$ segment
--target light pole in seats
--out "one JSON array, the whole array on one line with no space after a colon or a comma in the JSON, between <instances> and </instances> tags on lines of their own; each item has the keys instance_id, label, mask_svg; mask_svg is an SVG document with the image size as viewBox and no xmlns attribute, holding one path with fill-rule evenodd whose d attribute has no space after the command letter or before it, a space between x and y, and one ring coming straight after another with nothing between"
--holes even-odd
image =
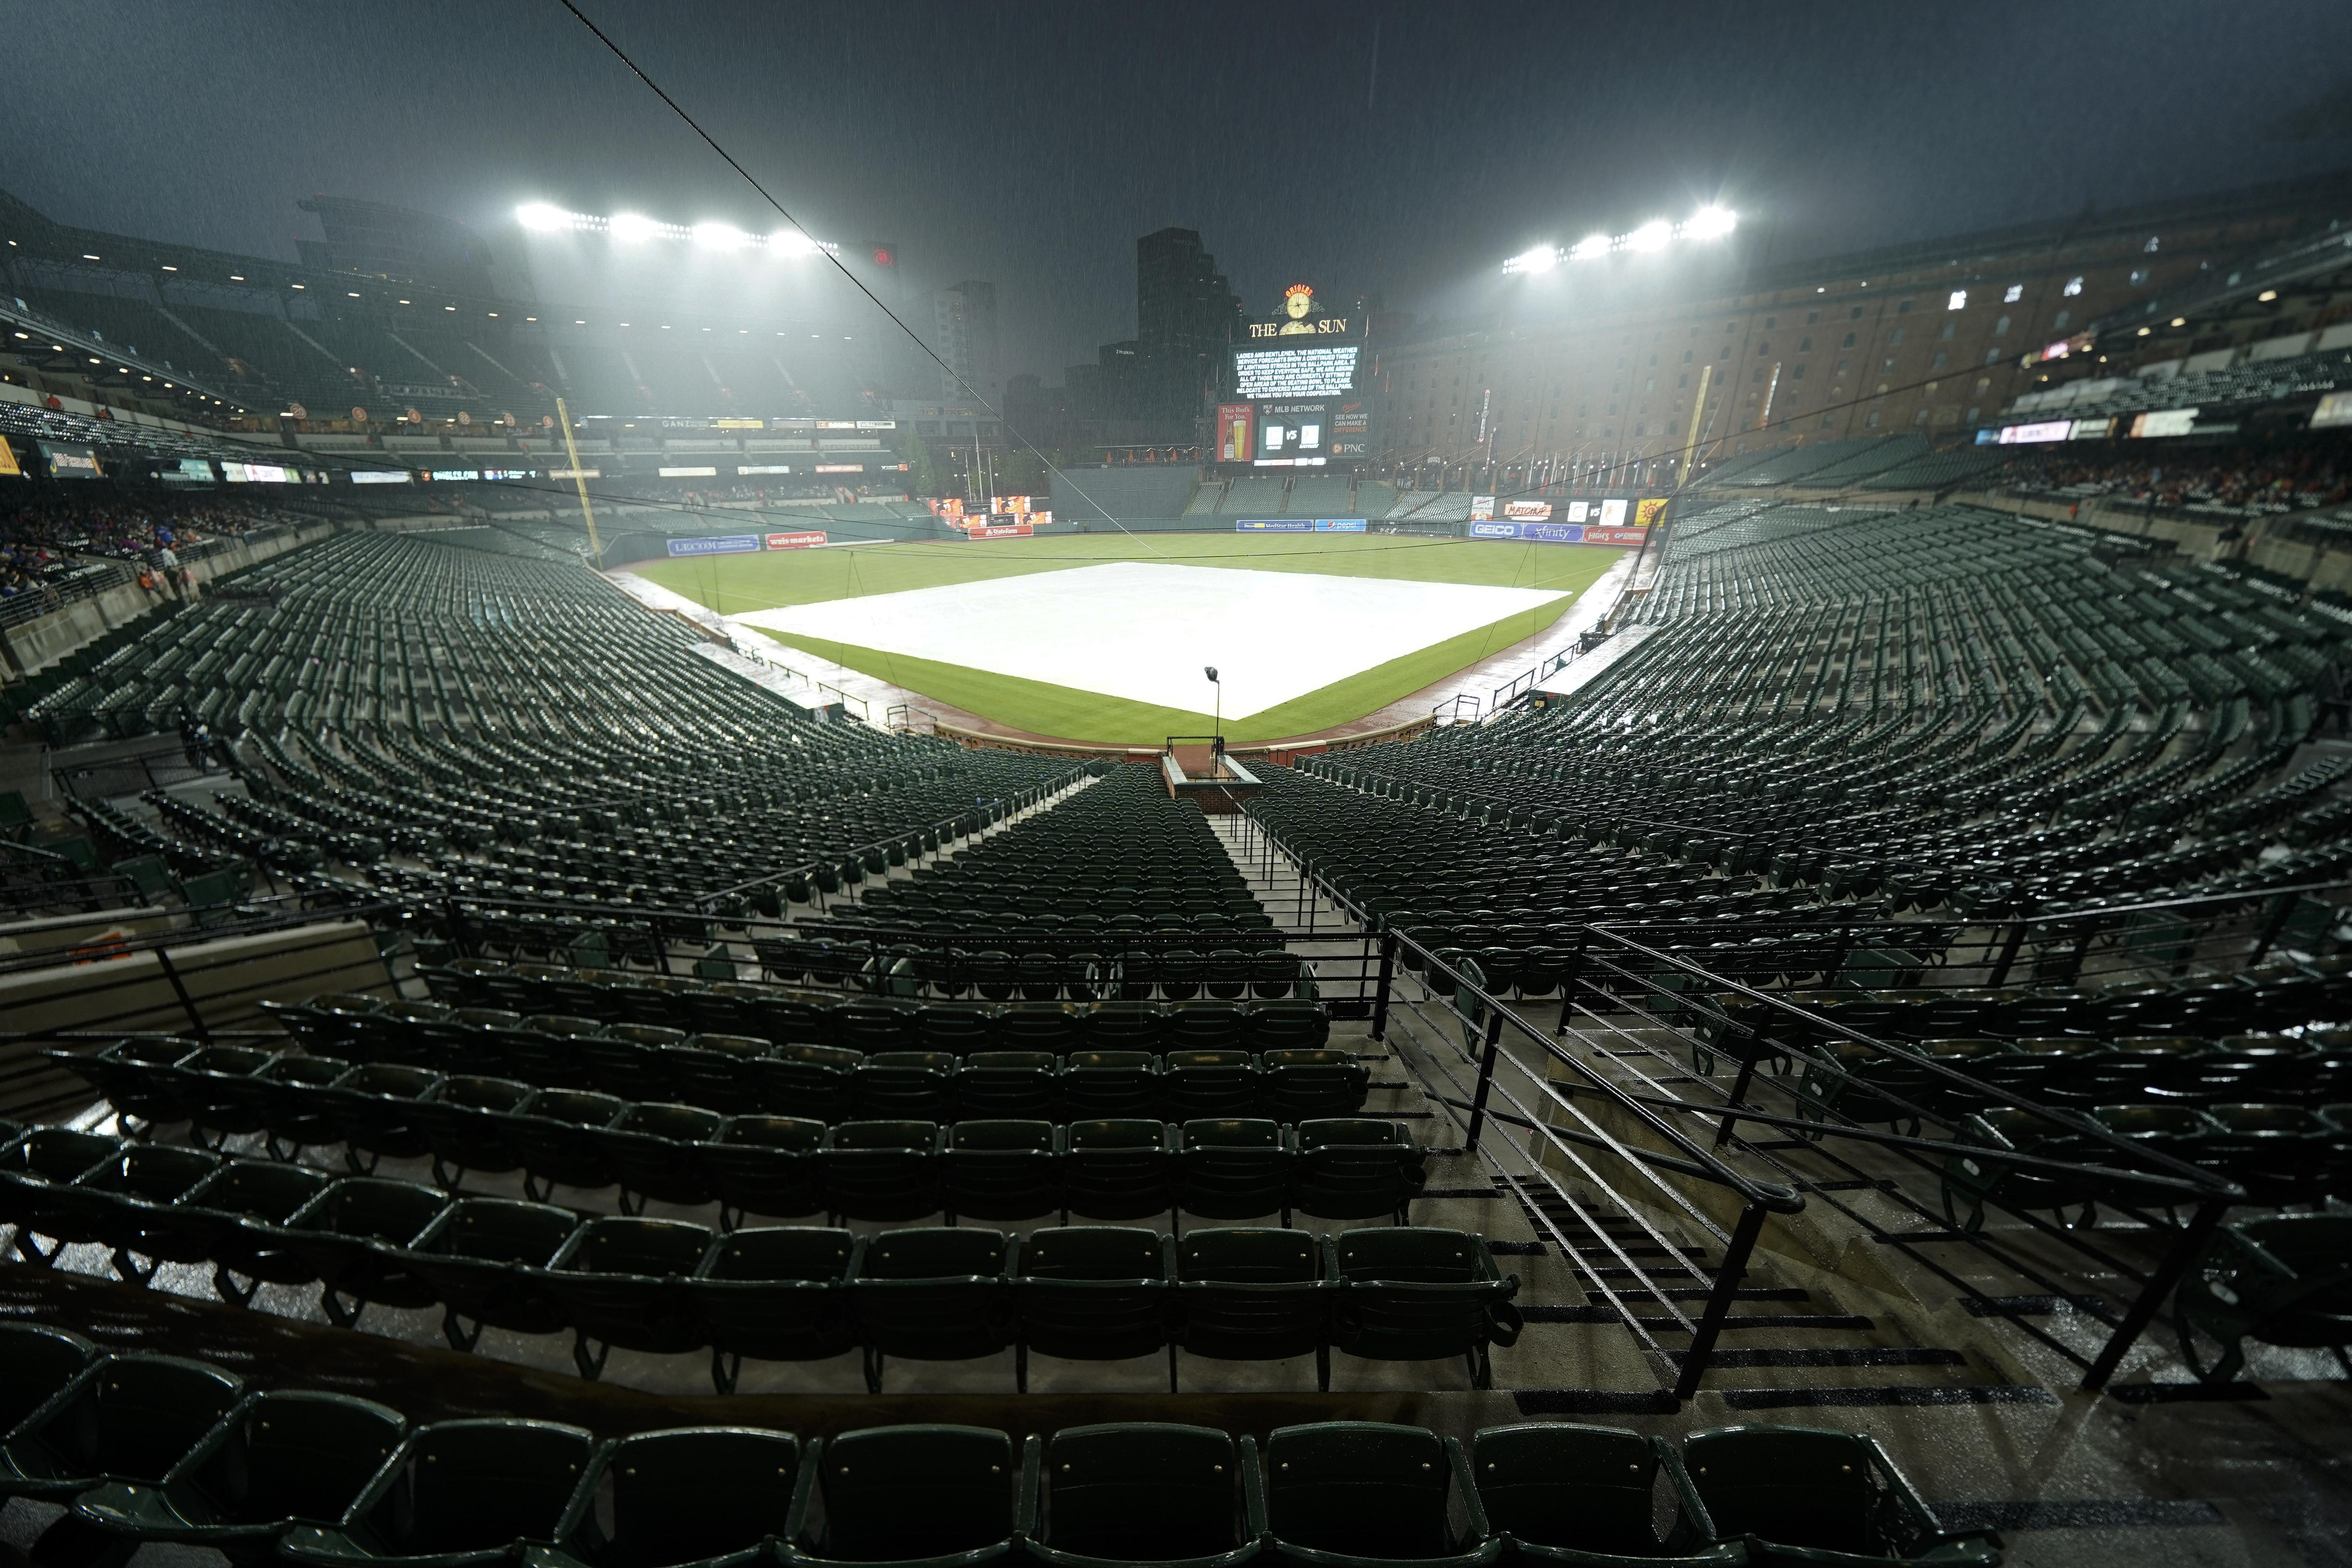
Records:
<instances>
[{"instance_id":1,"label":"light pole in seats","mask_svg":"<svg viewBox=\"0 0 2352 1568\"><path fill-rule=\"evenodd\" d=\"M1216 687L1213 720L1213 755L1221 758L1223 748L1223 738L1222 735L1222 685L1217 669L1213 666L1204 666L1204 672L1207 679Z\"/></svg>"}]
</instances>

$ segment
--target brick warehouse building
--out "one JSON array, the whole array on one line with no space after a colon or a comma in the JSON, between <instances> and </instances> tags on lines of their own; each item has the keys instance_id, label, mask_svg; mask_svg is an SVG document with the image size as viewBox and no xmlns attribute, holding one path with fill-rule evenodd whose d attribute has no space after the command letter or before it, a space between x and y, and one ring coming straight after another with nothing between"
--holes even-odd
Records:
<instances>
[{"instance_id":1,"label":"brick warehouse building","mask_svg":"<svg viewBox=\"0 0 2352 1568\"><path fill-rule=\"evenodd\" d=\"M1657 296L1538 326L1429 321L1381 351L1378 371L1387 404L1381 460L1393 469L1523 483L1603 465L1666 480L1691 426L1692 400L1711 364L1698 432L1717 457L1746 449L1769 422L1773 440L1832 438L1916 429L1944 442L2045 382L2133 368L2090 355L2042 362L2042 351L2136 300L2184 286L2287 238L2352 218L2352 172L2322 180L2285 182L1864 252L1758 266L1702 298ZM2241 325L2233 340L2309 331L2352 309L2338 303L2310 318L2285 313ZM2230 345L2192 343L2192 353Z\"/></svg>"}]
</instances>

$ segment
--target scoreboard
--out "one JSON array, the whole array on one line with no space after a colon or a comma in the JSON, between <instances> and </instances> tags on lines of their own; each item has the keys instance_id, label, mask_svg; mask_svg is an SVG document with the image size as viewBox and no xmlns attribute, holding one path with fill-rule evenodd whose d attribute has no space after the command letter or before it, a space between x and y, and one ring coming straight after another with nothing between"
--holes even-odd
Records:
<instances>
[{"instance_id":1,"label":"scoreboard","mask_svg":"<svg viewBox=\"0 0 2352 1568\"><path fill-rule=\"evenodd\" d=\"M1236 401L1218 404L1213 463L1258 468L1349 465L1369 459L1372 451L1372 402L1360 381L1366 368L1360 321L1323 312L1309 286L1295 283L1286 291L1280 317L1248 324L1248 337L1233 350L1229 381Z\"/></svg>"}]
</instances>

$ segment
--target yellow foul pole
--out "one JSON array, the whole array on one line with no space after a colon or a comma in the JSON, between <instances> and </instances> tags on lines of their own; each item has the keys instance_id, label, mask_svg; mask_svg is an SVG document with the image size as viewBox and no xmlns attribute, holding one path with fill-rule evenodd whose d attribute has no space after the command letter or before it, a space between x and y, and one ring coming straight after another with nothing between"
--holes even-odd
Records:
<instances>
[{"instance_id":1,"label":"yellow foul pole","mask_svg":"<svg viewBox=\"0 0 2352 1568\"><path fill-rule=\"evenodd\" d=\"M591 558L601 565L601 548L584 476L577 451L572 423L563 399L560 395L557 399L558 417L562 432L571 470L576 486L589 542Z\"/></svg>"}]
</instances>

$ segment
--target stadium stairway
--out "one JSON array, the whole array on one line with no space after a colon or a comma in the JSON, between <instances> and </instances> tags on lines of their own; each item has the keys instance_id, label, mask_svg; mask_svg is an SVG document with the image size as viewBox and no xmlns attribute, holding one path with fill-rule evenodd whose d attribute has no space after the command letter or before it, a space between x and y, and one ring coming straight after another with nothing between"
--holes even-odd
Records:
<instances>
[{"instance_id":1,"label":"stadium stairway","mask_svg":"<svg viewBox=\"0 0 2352 1568\"><path fill-rule=\"evenodd\" d=\"M1645 1370L1632 1328L1678 1365L1716 1275L1720 1247L1685 1240L1674 1215L1630 1206L1620 1188L1570 1180L1570 1196L1507 1176L1486 1161L1458 1154L1432 1155L1423 1202L1438 1197L1485 1216L1459 1223L1499 1239L1525 1271L1527 1340L1554 1343L1568 1354L1496 1360L1498 1387L1507 1368L1559 1381L1512 1385L1527 1415L1590 1415L1655 1407L1661 1396L1639 1386ZM1898 1310L1865 1285L1817 1270L1783 1268L1769 1250L1753 1257L1709 1364L1708 1394L1735 1410L2054 1403L2037 1377L2020 1381L2017 1360L1940 1343L1921 1312ZM1237 816L1211 819L1253 891L1290 936L1329 933L1307 946L1323 970L1321 995L1336 1003L1364 991L1370 948L1348 915L1301 875L1297 863ZM1460 1147L1463 1110L1424 1092L1433 1075L1411 1064L1406 1032L1391 1028L1392 1044L1371 1039L1370 1019L1334 1018L1332 1043L1348 1042L1398 1093L1400 1108L1376 1113L1413 1118L1417 1141L1434 1150ZM1396 1004L1437 1018L1444 999L1419 978L1399 975ZM1563 1325L1606 1325L1601 1335L1562 1335Z\"/></svg>"}]
</instances>

